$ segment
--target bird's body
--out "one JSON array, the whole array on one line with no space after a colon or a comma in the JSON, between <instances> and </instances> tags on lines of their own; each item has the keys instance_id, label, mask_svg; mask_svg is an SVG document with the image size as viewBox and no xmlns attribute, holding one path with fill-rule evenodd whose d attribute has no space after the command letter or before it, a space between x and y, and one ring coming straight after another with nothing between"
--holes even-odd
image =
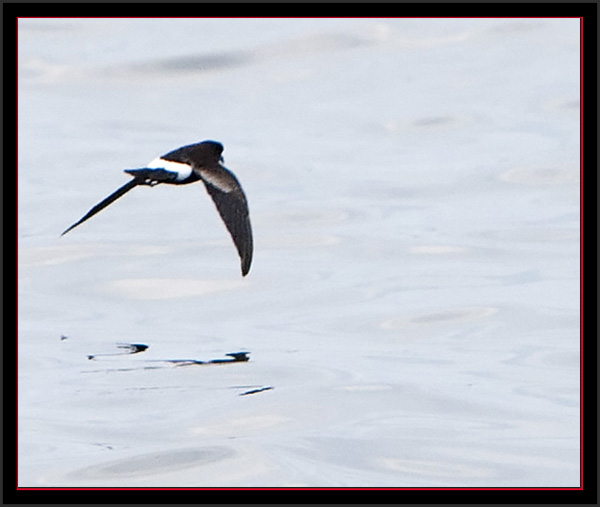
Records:
<instances>
[{"instance_id":1,"label":"bird's body","mask_svg":"<svg viewBox=\"0 0 600 507\"><path fill-rule=\"evenodd\" d=\"M63 235L93 216L130 190L139 185L155 186L161 183L178 185L187 184L202 180L233 240L241 260L242 276L246 275L250 268L253 252L253 241L247 200L240 184L235 175L221 164L223 145L214 141L205 141L181 147L153 160L146 167L138 169L128 169L124 170L134 178L128 182L90 210L84 217L64 231Z\"/></svg>"}]
</instances>

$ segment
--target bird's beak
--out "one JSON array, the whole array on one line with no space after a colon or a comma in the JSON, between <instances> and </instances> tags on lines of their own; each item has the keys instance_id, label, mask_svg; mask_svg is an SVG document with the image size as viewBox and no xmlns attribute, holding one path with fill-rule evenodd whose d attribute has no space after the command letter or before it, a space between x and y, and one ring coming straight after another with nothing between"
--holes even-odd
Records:
<instances>
[{"instance_id":1,"label":"bird's beak","mask_svg":"<svg viewBox=\"0 0 600 507\"><path fill-rule=\"evenodd\" d=\"M220 162L223 163L224 163L224 157L222 156L220 156Z\"/></svg>"}]
</instances>

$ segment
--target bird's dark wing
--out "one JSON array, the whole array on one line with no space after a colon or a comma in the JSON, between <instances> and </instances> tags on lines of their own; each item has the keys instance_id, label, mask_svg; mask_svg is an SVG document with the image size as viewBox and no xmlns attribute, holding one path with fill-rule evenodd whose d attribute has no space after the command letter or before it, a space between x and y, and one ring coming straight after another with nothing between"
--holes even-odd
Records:
<instances>
[{"instance_id":1,"label":"bird's dark wing","mask_svg":"<svg viewBox=\"0 0 600 507\"><path fill-rule=\"evenodd\" d=\"M143 184L143 180L135 177L106 198L101 202L95 206L84 216L78 221L65 230L61 235L62 236L71 230L96 214L130 190L139 184Z\"/></svg>"},{"instance_id":2,"label":"bird's dark wing","mask_svg":"<svg viewBox=\"0 0 600 507\"><path fill-rule=\"evenodd\" d=\"M233 174L222 166L218 166L210 169L194 169L200 175L222 218L234 242L241 260L241 269L243 277L249 272L253 253L253 240L248 207L246 198L241 186Z\"/></svg>"},{"instance_id":3,"label":"bird's dark wing","mask_svg":"<svg viewBox=\"0 0 600 507\"><path fill-rule=\"evenodd\" d=\"M124 171L134 177L128 182L91 209L88 213L77 222L64 231L60 236L64 235L71 230L96 214L130 190L139 185L147 185L151 186L163 182L169 182L176 179L178 173L159 168L143 168L139 169L127 169Z\"/></svg>"}]
</instances>

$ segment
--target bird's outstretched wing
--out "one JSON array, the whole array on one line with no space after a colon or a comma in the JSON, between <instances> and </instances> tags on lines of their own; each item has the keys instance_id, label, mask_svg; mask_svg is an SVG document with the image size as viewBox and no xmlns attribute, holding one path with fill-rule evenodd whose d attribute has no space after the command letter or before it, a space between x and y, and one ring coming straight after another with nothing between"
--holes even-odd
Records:
<instances>
[{"instance_id":1,"label":"bird's outstretched wing","mask_svg":"<svg viewBox=\"0 0 600 507\"><path fill-rule=\"evenodd\" d=\"M99 212L110 204L129 191L138 185L144 182L138 178L134 178L106 198L94 207L84 216L78 221L65 230L60 236L64 235Z\"/></svg>"},{"instance_id":2,"label":"bird's outstretched wing","mask_svg":"<svg viewBox=\"0 0 600 507\"><path fill-rule=\"evenodd\" d=\"M91 209L85 216L65 230L61 235L62 236L71 230L96 214L123 195L138 185L148 185L152 186L158 183L172 181L176 178L177 174L168 170L157 168L143 168L139 169L128 169L124 170L134 178L128 182Z\"/></svg>"},{"instance_id":3,"label":"bird's outstretched wing","mask_svg":"<svg viewBox=\"0 0 600 507\"><path fill-rule=\"evenodd\" d=\"M241 260L241 269L243 277L249 272L253 253L253 240L248 207L246 198L241 186L233 174L220 165L218 169L204 169L196 170L200 175L210 195L234 242Z\"/></svg>"}]
</instances>

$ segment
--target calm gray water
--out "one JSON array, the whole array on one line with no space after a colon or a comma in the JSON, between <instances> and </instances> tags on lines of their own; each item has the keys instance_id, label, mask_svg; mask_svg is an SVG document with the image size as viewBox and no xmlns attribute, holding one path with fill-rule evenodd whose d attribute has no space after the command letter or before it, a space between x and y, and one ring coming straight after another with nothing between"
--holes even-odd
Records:
<instances>
[{"instance_id":1,"label":"calm gray water","mask_svg":"<svg viewBox=\"0 0 600 507\"><path fill-rule=\"evenodd\" d=\"M354 19L350 20L182 19L20 19L19 24L19 486L579 486L579 21L575 19ZM207 139L222 141L226 165L237 174L248 196L255 235L255 260L248 278L241 279L235 250L201 183L182 187L138 188L63 238L59 233L129 178L121 170L140 166L179 146ZM238 350L250 351L249 363L180 366L165 359L210 360ZM146 352L126 355L122 343L148 344ZM241 397L245 391L272 388Z\"/></svg>"}]
</instances>

